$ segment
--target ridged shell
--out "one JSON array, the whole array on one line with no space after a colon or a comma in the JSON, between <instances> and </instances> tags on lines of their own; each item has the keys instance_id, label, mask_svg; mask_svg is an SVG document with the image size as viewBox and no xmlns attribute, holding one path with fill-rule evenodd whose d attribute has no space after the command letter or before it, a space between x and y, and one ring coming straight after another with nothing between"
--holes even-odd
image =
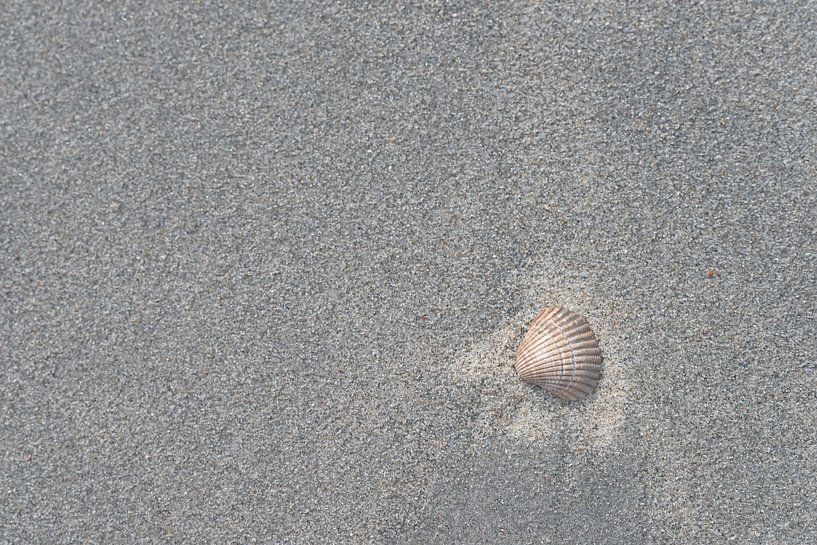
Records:
<instances>
[{"instance_id":1,"label":"ridged shell","mask_svg":"<svg viewBox=\"0 0 817 545\"><path fill-rule=\"evenodd\" d=\"M587 396L593 391L601 376L602 364L602 357L598 342L586 319L562 307L547 307L532 321L516 352L514 368L522 380L539 386L563 400L576 400Z\"/></svg>"}]
</instances>

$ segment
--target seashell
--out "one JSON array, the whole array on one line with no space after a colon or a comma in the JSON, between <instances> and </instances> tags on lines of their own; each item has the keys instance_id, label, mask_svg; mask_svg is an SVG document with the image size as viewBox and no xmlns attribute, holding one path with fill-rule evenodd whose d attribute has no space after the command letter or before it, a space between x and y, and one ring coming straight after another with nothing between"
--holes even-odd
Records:
<instances>
[{"instance_id":1,"label":"seashell","mask_svg":"<svg viewBox=\"0 0 817 545\"><path fill-rule=\"evenodd\" d=\"M602 357L598 341L586 319L562 307L553 306L543 309L531 323L516 352L514 368L522 380L539 386L563 400L576 400L587 396L593 391L601 376L602 364Z\"/></svg>"}]
</instances>

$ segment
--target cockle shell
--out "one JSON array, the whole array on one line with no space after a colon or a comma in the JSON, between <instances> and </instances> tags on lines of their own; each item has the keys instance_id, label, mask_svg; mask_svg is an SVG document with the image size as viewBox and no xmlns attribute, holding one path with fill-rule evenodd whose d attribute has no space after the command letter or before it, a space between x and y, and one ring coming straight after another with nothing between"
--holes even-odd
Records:
<instances>
[{"instance_id":1,"label":"cockle shell","mask_svg":"<svg viewBox=\"0 0 817 545\"><path fill-rule=\"evenodd\" d=\"M576 400L585 397L591 393L601 377L602 357L598 342L586 319L562 307L553 306L543 309L531 323L516 352L514 366L518 375L522 380L539 386L563 400Z\"/></svg>"}]
</instances>

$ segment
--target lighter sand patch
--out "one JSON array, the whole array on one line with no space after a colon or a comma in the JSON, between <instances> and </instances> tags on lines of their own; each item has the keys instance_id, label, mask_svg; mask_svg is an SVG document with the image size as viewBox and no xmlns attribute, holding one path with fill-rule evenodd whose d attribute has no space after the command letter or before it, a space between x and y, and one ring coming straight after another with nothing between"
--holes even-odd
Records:
<instances>
[{"instance_id":1,"label":"lighter sand patch","mask_svg":"<svg viewBox=\"0 0 817 545\"><path fill-rule=\"evenodd\" d=\"M578 451L602 454L615 447L626 420L628 403L633 388L621 355L622 348L616 337L610 320L605 320L602 309L593 305L593 298L586 288L573 286L555 295L556 289L542 290L542 286L530 287L527 300L535 301L495 331L466 348L458 363L460 370L476 382L484 393L478 422L481 434L504 434L520 440L547 444L559 437L560 441L568 440L571 447ZM540 388L523 383L516 375L513 367L515 350L528 324L540 309L547 305L563 305L587 317L600 340L604 363L603 376L595 392L587 399L579 402L567 403L558 400Z\"/></svg>"}]
</instances>

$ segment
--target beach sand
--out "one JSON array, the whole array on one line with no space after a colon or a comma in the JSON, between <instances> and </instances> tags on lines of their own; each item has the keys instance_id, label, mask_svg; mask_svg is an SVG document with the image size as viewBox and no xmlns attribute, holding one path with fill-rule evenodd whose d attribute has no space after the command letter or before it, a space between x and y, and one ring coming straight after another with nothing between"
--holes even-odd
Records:
<instances>
[{"instance_id":1,"label":"beach sand","mask_svg":"<svg viewBox=\"0 0 817 545\"><path fill-rule=\"evenodd\" d=\"M810 544L817 542L817 55L815 5L542 5L538 3L428 3L415 7L354 7L343 3L121 7L6 1L0 9L0 537L2 543L296 543ZM596 393L580 403L565 404L515 378L512 355L531 317L553 303L585 315L600 339L605 369Z\"/></svg>"}]
</instances>

